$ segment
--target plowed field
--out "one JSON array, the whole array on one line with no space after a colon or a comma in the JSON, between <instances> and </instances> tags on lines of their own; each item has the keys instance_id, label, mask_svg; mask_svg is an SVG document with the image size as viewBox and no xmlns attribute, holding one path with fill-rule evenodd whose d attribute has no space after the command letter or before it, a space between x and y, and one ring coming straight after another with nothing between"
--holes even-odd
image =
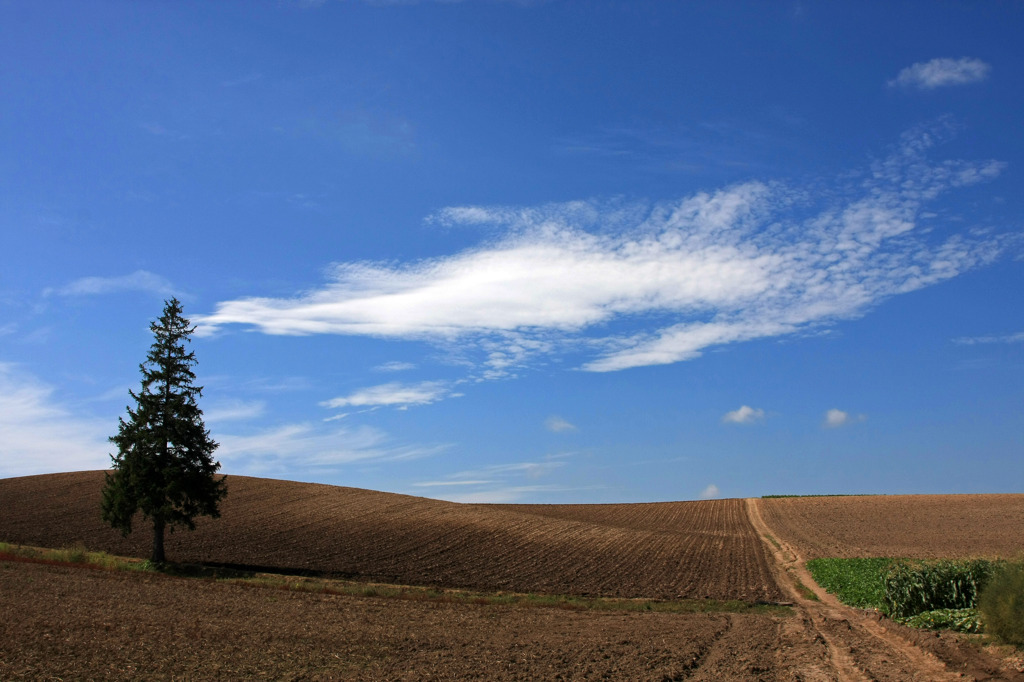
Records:
<instances>
[{"instance_id":1,"label":"plowed field","mask_svg":"<svg viewBox=\"0 0 1024 682\"><path fill-rule=\"evenodd\" d=\"M762 516L769 527L783 539L796 547L806 559L821 557L879 557L946 558L988 557L1015 558L1024 556L1024 494L999 494L995 495L920 495L778 498L757 500Z\"/></svg>"},{"instance_id":2,"label":"plowed field","mask_svg":"<svg viewBox=\"0 0 1024 682\"><path fill-rule=\"evenodd\" d=\"M794 615L616 612L343 596L166 576L0 560L0 679L393 679L852 680L1022 680L1019 662L983 649L965 635L910 630L869 612L850 609L813 584L802 563L804 546L835 557L876 553L900 555L1011 554L1019 545L1021 496L955 499L837 498L618 505L461 505L346 488L232 477L222 519L203 523L196 533L169 536L170 559L310 570L378 581L498 590L617 596L791 599ZM101 471L0 480L0 540L51 547L82 545L124 555L148 555L148 528L126 541L100 523L98 509ZM818 593L813 601L795 587L794 575ZM757 538L771 534L778 539L770 546Z\"/></svg>"},{"instance_id":3,"label":"plowed field","mask_svg":"<svg viewBox=\"0 0 1024 682\"><path fill-rule=\"evenodd\" d=\"M627 613L415 602L290 592L143 574L0 562L0 679L149 679L408 680L441 679L517 680L590 679L641 680L760 680L831 679L812 675L828 668L824 646L808 638L791 619L763 615Z\"/></svg>"},{"instance_id":4,"label":"plowed field","mask_svg":"<svg viewBox=\"0 0 1024 682\"><path fill-rule=\"evenodd\" d=\"M167 535L167 555L173 561L218 563L305 570L382 582L507 591L624 597L737 599L773 601L783 598L769 567L765 548L751 525L742 500L622 505L526 506L468 505L356 489L231 476L221 519L201 522L197 531ZM148 557L151 533L144 524L127 540L104 525L98 516L102 471L0 479L0 540L47 547L69 547L78 544L120 555Z\"/></svg>"}]
</instances>

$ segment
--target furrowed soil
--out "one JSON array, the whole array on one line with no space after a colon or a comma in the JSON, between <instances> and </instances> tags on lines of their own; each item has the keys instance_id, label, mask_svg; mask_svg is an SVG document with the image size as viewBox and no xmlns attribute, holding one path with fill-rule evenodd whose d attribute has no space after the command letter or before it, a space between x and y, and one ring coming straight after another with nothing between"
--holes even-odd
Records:
<instances>
[{"instance_id":1,"label":"furrowed soil","mask_svg":"<svg viewBox=\"0 0 1024 682\"><path fill-rule=\"evenodd\" d=\"M770 571L767 552L749 521L742 500L641 504L620 519L618 512L634 505L580 505L554 513L550 508L460 504L350 488L231 476L220 519L199 521L197 531L167 534L166 552L169 561L213 563L319 573L376 582L484 590L593 596L774 601L783 596ZM99 512L102 471L0 479L0 541L56 548L79 545L123 556L149 557L152 531L141 520L128 540L102 523Z\"/></svg>"},{"instance_id":2,"label":"furrowed soil","mask_svg":"<svg viewBox=\"0 0 1024 682\"><path fill-rule=\"evenodd\" d=\"M222 519L202 522L197 532L169 535L167 549L170 560L309 571L369 581L495 591L680 599L790 600L794 614L624 612L356 596L292 591L261 585L0 559L0 679L368 679L877 680L1023 680L1011 663L988 652L967 636L910 631L873 613L847 608L813 584L803 565L805 548L791 540L785 511L772 515L766 500L732 500L625 505L462 505L361 490L231 476ZM102 471L0 480L0 541L52 547L84 547L120 555L147 557L150 535L144 525L127 541L101 523L98 511ZM818 593L815 601L797 588L797 579ZM878 519L878 532L890 532L891 520Z\"/></svg>"},{"instance_id":3,"label":"furrowed soil","mask_svg":"<svg viewBox=\"0 0 1024 682\"><path fill-rule=\"evenodd\" d=\"M805 671L826 666L823 647L791 632L787 619L763 615L628 613L419 602L291 592L192 579L0 561L0 679L136 679L415 680L430 679L531 680L580 679L654 680L795 680Z\"/></svg>"},{"instance_id":4,"label":"furrowed soil","mask_svg":"<svg viewBox=\"0 0 1024 682\"><path fill-rule=\"evenodd\" d=\"M797 548L806 559L822 557L995 558L1015 559L1024 556L1024 494L997 494L993 495L914 495L774 498L758 500L764 520L779 537Z\"/></svg>"}]
</instances>

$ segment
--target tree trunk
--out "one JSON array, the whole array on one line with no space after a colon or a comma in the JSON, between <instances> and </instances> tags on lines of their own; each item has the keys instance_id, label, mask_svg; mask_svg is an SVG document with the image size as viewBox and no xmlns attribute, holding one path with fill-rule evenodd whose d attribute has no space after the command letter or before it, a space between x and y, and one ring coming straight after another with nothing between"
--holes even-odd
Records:
<instances>
[{"instance_id":1,"label":"tree trunk","mask_svg":"<svg viewBox=\"0 0 1024 682\"><path fill-rule=\"evenodd\" d=\"M154 520L154 531L151 563L160 565L165 562L164 539L165 524L163 520Z\"/></svg>"}]
</instances>

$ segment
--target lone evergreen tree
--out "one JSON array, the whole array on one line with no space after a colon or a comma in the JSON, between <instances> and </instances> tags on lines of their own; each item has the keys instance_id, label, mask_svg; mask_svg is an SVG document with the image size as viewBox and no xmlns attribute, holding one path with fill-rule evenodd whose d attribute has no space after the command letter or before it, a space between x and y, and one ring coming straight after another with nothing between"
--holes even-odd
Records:
<instances>
[{"instance_id":1,"label":"lone evergreen tree","mask_svg":"<svg viewBox=\"0 0 1024 682\"><path fill-rule=\"evenodd\" d=\"M186 352L185 345L194 329L182 315L182 306L176 298L166 301L162 316L149 326L155 338L144 363L140 365L142 384L139 393L129 390L136 406L127 408L128 418L119 418L119 434L108 439L117 446L118 454L111 455L113 470L107 474L102 496L102 518L126 536L132 531L132 520L138 510L153 523L152 563L161 564L165 562L164 529L182 525L194 531L196 516L220 517L218 504L227 494L225 477L215 475L221 465L211 457L218 445L205 427L196 399L201 395L202 387L194 386L195 375L191 368L196 364L194 352Z\"/></svg>"}]
</instances>

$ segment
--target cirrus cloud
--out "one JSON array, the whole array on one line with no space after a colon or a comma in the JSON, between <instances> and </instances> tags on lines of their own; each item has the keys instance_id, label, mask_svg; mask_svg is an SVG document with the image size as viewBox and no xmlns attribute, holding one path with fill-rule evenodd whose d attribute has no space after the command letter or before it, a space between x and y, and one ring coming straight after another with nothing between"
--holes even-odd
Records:
<instances>
[{"instance_id":1,"label":"cirrus cloud","mask_svg":"<svg viewBox=\"0 0 1024 682\"><path fill-rule=\"evenodd\" d=\"M212 314L194 318L202 336L237 324L275 335L337 334L429 341L475 357L486 378L506 375L539 356L584 352L581 369L600 372L687 361L715 346L800 333L864 315L885 299L942 282L997 259L1010 237L966 230L941 237L924 207L946 191L996 178L1006 165L994 160L930 162L926 154L943 132L936 126L908 132L890 155L872 164L858 181L838 181L831 187L804 188L757 180L650 206L594 201L521 208L456 207L439 212L436 221L479 224L488 220L502 229L499 238L455 254L403 264L359 262L333 264L327 284L293 298L252 297L220 302Z\"/></svg>"},{"instance_id":2,"label":"cirrus cloud","mask_svg":"<svg viewBox=\"0 0 1024 682\"><path fill-rule=\"evenodd\" d=\"M577 427L563 418L555 415L554 415L545 420L545 426L550 432L559 433L576 431Z\"/></svg>"},{"instance_id":3,"label":"cirrus cloud","mask_svg":"<svg viewBox=\"0 0 1024 682\"><path fill-rule=\"evenodd\" d=\"M448 386L441 382L423 382L416 384L404 384L392 382L358 390L347 396L339 397L322 402L321 406L330 408L351 407L371 407L396 406L402 409L411 406L426 405L448 397L456 397Z\"/></svg>"},{"instance_id":4,"label":"cirrus cloud","mask_svg":"<svg viewBox=\"0 0 1024 682\"><path fill-rule=\"evenodd\" d=\"M180 295L170 281L163 277L144 270L138 270L128 275L111 277L86 277L78 279L60 288L46 290L43 295L76 296L100 295L130 291L138 291L151 293L166 297Z\"/></svg>"},{"instance_id":5,"label":"cirrus cloud","mask_svg":"<svg viewBox=\"0 0 1024 682\"><path fill-rule=\"evenodd\" d=\"M81 416L61 402L54 387L23 371L16 364L0 362L0 454L0 477L107 468L110 464L108 437L116 426L116 422Z\"/></svg>"}]
</instances>

